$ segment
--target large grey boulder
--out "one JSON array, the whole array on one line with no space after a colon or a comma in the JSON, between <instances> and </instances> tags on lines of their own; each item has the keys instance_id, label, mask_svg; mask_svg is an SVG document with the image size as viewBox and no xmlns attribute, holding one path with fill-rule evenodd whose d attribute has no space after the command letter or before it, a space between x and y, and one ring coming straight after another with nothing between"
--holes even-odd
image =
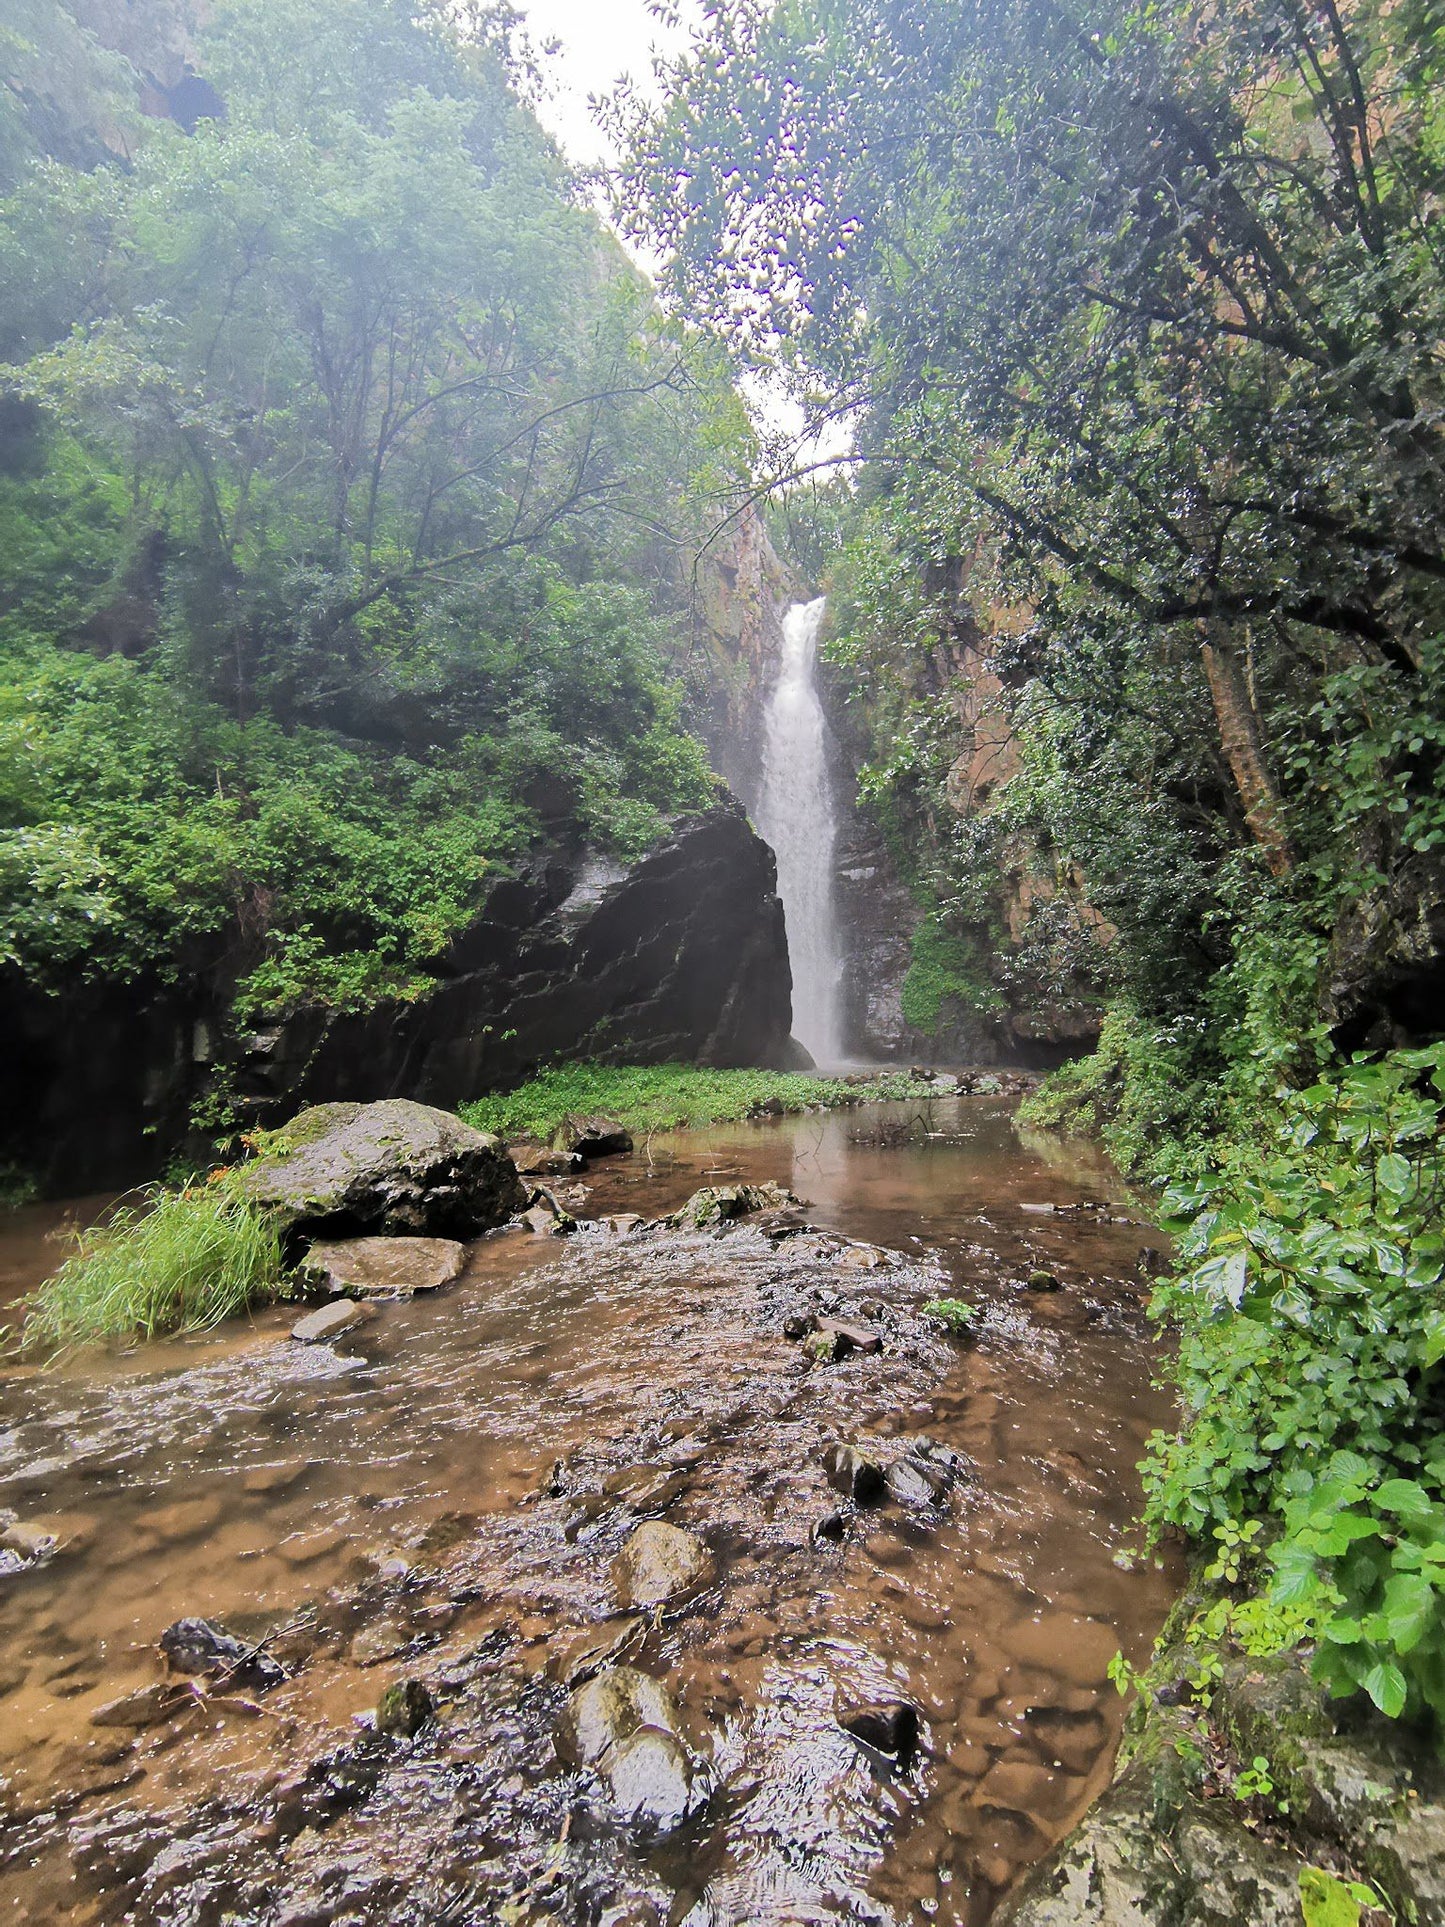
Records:
<instances>
[{"instance_id":1,"label":"large grey boulder","mask_svg":"<svg viewBox=\"0 0 1445 1927\"><path fill-rule=\"evenodd\" d=\"M240 1182L247 1198L274 1214L286 1234L381 1234L469 1239L504 1221L526 1202L517 1174L498 1139L467 1125L450 1113L401 1098L369 1103L329 1103L303 1110L275 1136L265 1153L242 1173Z\"/></svg>"}]
</instances>

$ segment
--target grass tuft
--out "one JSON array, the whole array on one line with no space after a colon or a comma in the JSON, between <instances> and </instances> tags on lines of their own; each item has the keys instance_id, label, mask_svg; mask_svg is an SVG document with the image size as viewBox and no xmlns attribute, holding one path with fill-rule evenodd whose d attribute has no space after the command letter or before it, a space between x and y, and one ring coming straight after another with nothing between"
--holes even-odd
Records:
<instances>
[{"instance_id":1,"label":"grass tuft","mask_svg":"<svg viewBox=\"0 0 1445 1927\"><path fill-rule=\"evenodd\" d=\"M65 1349L209 1328L276 1294L283 1273L279 1235L266 1217L222 1184L171 1190L154 1186L136 1206L124 1208L106 1225L77 1233L75 1252L37 1292L28 1309L21 1340L25 1349Z\"/></svg>"},{"instance_id":2,"label":"grass tuft","mask_svg":"<svg viewBox=\"0 0 1445 1927\"><path fill-rule=\"evenodd\" d=\"M678 1064L642 1067L579 1063L548 1070L513 1091L486 1096L460 1106L464 1121L509 1140L536 1139L546 1142L569 1114L603 1114L618 1121L636 1137L678 1128L699 1128L747 1117L776 1102L785 1113L815 1108L835 1108L868 1100L927 1095L929 1087L903 1073L883 1074L864 1083L755 1069L714 1070Z\"/></svg>"}]
</instances>

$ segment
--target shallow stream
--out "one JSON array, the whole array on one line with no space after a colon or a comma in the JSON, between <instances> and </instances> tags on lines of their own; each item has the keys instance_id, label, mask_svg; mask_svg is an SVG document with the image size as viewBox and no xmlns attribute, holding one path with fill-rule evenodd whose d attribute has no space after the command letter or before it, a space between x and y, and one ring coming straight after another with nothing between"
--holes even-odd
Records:
<instances>
[{"instance_id":1,"label":"shallow stream","mask_svg":"<svg viewBox=\"0 0 1445 1927\"><path fill-rule=\"evenodd\" d=\"M493 1233L445 1292L392 1305L336 1348L296 1345L284 1307L215 1335L52 1371L0 1374L0 1505L60 1536L49 1565L0 1579L0 1922L508 1923L984 1922L1017 1875L1067 1830L1108 1777L1123 1708L1105 1673L1114 1651L1145 1656L1179 1575L1127 1557L1144 1439L1167 1418L1138 1256L1151 1237L1101 1159L1016 1136L1008 1103L976 1098L806 1116L676 1135L590 1168L580 1214L665 1213L703 1184L773 1179L797 1191L823 1235L582 1230L567 1241ZM630 1664L670 1685L716 1788L704 1813L661 1843L628 1834L596 1779L556 1745L568 1687L614 1642ZM98 1708L163 1677L154 1641L180 1615L202 1615L269 1646L293 1676L262 1697L205 1698L141 1731L92 1723ZM824 1465L829 1444L923 1435L965 1454L972 1468L941 1507L842 1506ZM679 1612L619 1614L610 1565L642 1517L664 1517L706 1540L718 1577ZM802 1312L863 1319L883 1333L883 1353L812 1365L782 1328ZM897 1700L923 1715L917 1757L898 1763L861 1745L838 1721L853 1708ZM439 1712L411 1741L376 1737L365 1723L383 1688L403 1675L425 1681ZM0 1236L0 1275L13 1285L43 1262L35 1211ZM920 1308L945 1295L980 1307L977 1342L955 1343ZM849 1239L897 1256L873 1265ZM1043 1269L1061 1289L1024 1288Z\"/></svg>"}]
</instances>

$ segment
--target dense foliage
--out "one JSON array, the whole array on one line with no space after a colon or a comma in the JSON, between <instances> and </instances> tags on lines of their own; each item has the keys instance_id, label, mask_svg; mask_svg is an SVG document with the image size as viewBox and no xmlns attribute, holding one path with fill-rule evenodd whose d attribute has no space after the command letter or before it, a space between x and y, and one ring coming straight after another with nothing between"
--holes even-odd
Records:
<instances>
[{"instance_id":1,"label":"dense foliage","mask_svg":"<svg viewBox=\"0 0 1445 1927\"><path fill-rule=\"evenodd\" d=\"M1011 838L1028 837L1051 884L1083 866L1093 900L1121 935L1106 973L1150 1022L1192 1008L1264 903L1307 904L1317 927L1439 849L1442 596L1445 577L1439 518L1445 451L1437 400L1445 279L1431 221L1445 180L1439 101L1445 34L1427 7L1315 8L1269 0L1206 15L1191 6L1004 0L900 8L870 0L730 7L675 77L670 105L639 128L633 201L673 256L672 291L740 353L790 374L816 415L844 413L857 430L856 513L831 561L836 659L846 670L873 736L869 793L911 847L931 899L960 936L998 934L979 906ZM986 828L961 837L955 775L979 720L958 695L970 642L984 645L1015 728L1022 780L962 808ZM1054 963L1078 961L1061 931Z\"/></svg>"},{"instance_id":2,"label":"dense foliage","mask_svg":"<svg viewBox=\"0 0 1445 1927\"><path fill-rule=\"evenodd\" d=\"M1286 1098L1275 1145L1265 1156L1239 1154L1164 1195L1179 1242L1180 1275L1160 1295L1181 1331L1179 1373L1188 1422L1177 1436L1156 1438L1149 1472L1151 1518L1233 1552L1215 1566L1230 1593L1207 1617L1211 1633L1233 1632L1256 1652L1309 1637L1317 1642L1316 1669L1336 1693L1364 1689L1384 1712L1445 1714L1445 1449L1440 1426L1445 1374L1445 1044L1355 1064Z\"/></svg>"},{"instance_id":3,"label":"dense foliage","mask_svg":"<svg viewBox=\"0 0 1445 1927\"><path fill-rule=\"evenodd\" d=\"M243 1009L414 991L450 933L475 912L489 872L559 826L629 854L656 837L664 814L706 805L712 786L667 674L700 506L748 456L742 414L712 359L670 337L645 285L584 205L523 101L529 60L508 10L290 0L152 1L119 17L77 4L24 6L0 42L0 481L0 966L39 984L209 968L240 987ZM193 74L157 118L154 73Z\"/></svg>"},{"instance_id":4,"label":"dense foliage","mask_svg":"<svg viewBox=\"0 0 1445 1927\"><path fill-rule=\"evenodd\" d=\"M988 957L994 985L1109 1002L1099 1049L1028 1106L1034 1120L1100 1128L1129 1168L1170 1184L1182 1269L1161 1304L1180 1324L1185 1423L1152 1457L1152 1517L1200 1540L1220 1599L1196 1632L1264 1650L1310 1638L1332 1689L1367 1691L1384 1711L1445 1715L1437 1562L1445 1517L1445 1465L1436 1448L1442 1358L1441 1050L1356 1053L1439 1031L1441 905L1445 903L1445 437L1439 363L1445 296L1437 217L1445 187L1445 26L1436 7L1251 0L1227 9L1059 0L759 1L716 14L660 114L639 113L632 189L641 222L671 252L671 294L739 355L789 380L816 420L845 418L856 439L847 481L796 505L797 547L830 587L831 658L867 750L861 790L928 905L909 995L916 1018L967 991L971 959Z\"/></svg>"}]
</instances>

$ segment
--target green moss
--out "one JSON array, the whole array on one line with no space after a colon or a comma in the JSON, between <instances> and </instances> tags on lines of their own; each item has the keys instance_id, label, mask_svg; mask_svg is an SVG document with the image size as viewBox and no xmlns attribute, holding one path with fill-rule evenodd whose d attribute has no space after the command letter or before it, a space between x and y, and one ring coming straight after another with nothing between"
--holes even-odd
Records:
<instances>
[{"instance_id":1,"label":"green moss","mask_svg":"<svg viewBox=\"0 0 1445 1927\"><path fill-rule=\"evenodd\" d=\"M712 1070L677 1064L646 1067L581 1063L562 1066L546 1072L511 1092L484 1097L460 1107L464 1121L509 1139L548 1139L568 1114L603 1114L621 1123L636 1137L676 1128L696 1128L743 1118L775 1103L785 1112L850 1105L863 1099L908 1098L929 1094L931 1088L903 1074L879 1076L865 1085L764 1070Z\"/></svg>"},{"instance_id":2,"label":"green moss","mask_svg":"<svg viewBox=\"0 0 1445 1927\"><path fill-rule=\"evenodd\" d=\"M935 914L924 917L914 934L910 964L901 986L901 1007L906 1022L915 1030L930 1036L937 1035L949 1016L959 1011L990 1012L1002 1008L1002 999L987 980L972 943L946 931Z\"/></svg>"}]
</instances>

